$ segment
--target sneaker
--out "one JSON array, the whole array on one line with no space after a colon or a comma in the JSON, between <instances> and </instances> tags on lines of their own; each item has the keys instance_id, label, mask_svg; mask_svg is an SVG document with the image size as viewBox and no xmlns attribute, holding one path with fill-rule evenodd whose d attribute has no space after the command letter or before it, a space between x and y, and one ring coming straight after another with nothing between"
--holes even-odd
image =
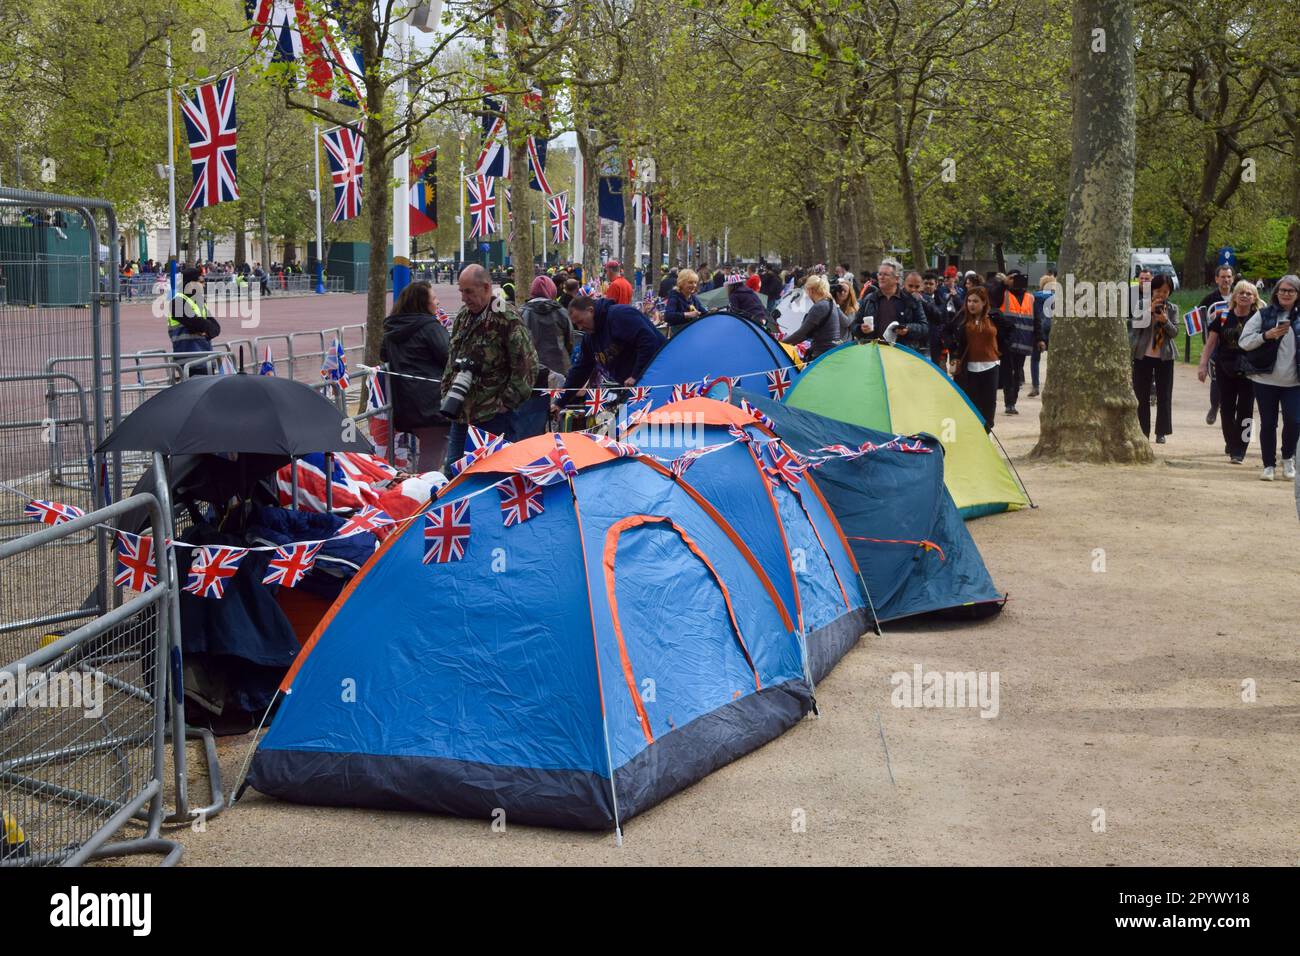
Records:
<instances>
[{"instance_id":1,"label":"sneaker","mask_svg":"<svg viewBox=\"0 0 1300 956\"><path fill-rule=\"evenodd\" d=\"M1241 456L1230 456L1230 464L1242 464L1245 459Z\"/></svg>"},{"instance_id":2,"label":"sneaker","mask_svg":"<svg viewBox=\"0 0 1300 956\"><path fill-rule=\"evenodd\" d=\"M1275 467L1267 466L1263 468L1260 478L1263 481L1273 481L1275 477Z\"/></svg>"},{"instance_id":3,"label":"sneaker","mask_svg":"<svg viewBox=\"0 0 1300 956\"><path fill-rule=\"evenodd\" d=\"M1156 444L1166 444L1166 436L1160 435L1156 439Z\"/></svg>"},{"instance_id":4,"label":"sneaker","mask_svg":"<svg viewBox=\"0 0 1300 956\"><path fill-rule=\"evenodd\" d=\"M1212 425L1215 423L1217 416L1217 408L1211 408L1207 413L1205 417L1205 421L1207 425Z\"/></svg>"},{"instance_id":5,"label":"sneaker","mask_svg":"<svg viewBox=\"0 0 1300 956\"><path fill-rule=\"evenodd\" d=\"M1005 408L1005 414L1010 415L1018 415L1019 413L1015 406L1009 406Z\"/></svg>"},{"instance_id":6,"label":"sneaker","mask_svg":"<svg viewBox=\"0 0 1300 956\"><path fill-rule=\"evenodd\" d=\"M1294 480L1296 477L1296 466L1294 457L1282 460L1283 472L1284 479Z\"/></svg>"},{"instance_id":7,"label":"sneaker","mask_svg":"<svg viewBox=\"0 0 1300 956\"><path fill-rule=\"evenodd\" d=\"M1038 387L1033 387L1028 393L1028 397L1037 397L1040 395L1040 391Z\"/></svg>"}]
</instances>

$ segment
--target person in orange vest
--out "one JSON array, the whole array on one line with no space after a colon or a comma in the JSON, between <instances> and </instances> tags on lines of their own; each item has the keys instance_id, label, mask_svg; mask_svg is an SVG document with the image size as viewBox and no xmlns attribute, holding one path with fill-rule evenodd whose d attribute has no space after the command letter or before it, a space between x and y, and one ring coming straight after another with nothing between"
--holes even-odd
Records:
<instances>
[{"instance_id":1,"label":"person in orange vest","mask_svg":"<svg viewBox=\"0 0 1300 956\"><path fill-rule=\"evenodd\" d=\"M1033 295L1028 288L1027 275L1016 270L990 284L990 291L995 310L1000 317L999 326L1005 346L1002 350L1000 383L1004 392L1005 414L1012 415L1019 414L1016 405L1021 387L1025 379L1025 362L1042 341L1041 321L1035 313ZM995 286L1000 286L1000 290L995 291Z\"/></svg>"}]
</instances>

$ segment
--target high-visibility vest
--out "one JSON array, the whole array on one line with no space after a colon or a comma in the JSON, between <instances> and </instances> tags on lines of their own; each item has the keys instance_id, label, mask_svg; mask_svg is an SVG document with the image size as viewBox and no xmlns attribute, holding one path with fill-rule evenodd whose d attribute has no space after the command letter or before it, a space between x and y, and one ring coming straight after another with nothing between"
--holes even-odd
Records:
<instances>
[{"instance_id":1,"label":"high-visibility vest","mask_svg":"<svg viewBox=\"0 0 1300 956\"><path fill-rule=\"evenodd\" d=\"M194 300L185 294L178 292L175 296L173 302L177 298L189 304L197 317L206 318L206 310ZM175 328L179 328L188 333L183 324L174 316L174 310L169 309L168 328L169 332Z\"/></svg>"},{"instance_id":2,"label":"high-visibility vest","mask_svg":"<svg viewBox=\"0 0 1300 956\"><path fill-rule=\"evenodd\" d=\"M1006 288L1001 312L1014 320L1015 338L1010 340L1013 344L1019 339L1022 349L1026 348L1033 349L1034 298L1028 290L1018 298L1012 290Z\"/></svg>"}]
</instances>

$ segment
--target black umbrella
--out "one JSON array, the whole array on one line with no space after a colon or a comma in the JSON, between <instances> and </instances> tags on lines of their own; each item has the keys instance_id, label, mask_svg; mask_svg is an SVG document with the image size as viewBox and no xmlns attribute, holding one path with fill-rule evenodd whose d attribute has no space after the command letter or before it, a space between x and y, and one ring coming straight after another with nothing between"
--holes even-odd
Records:
<instances>
[{"instance_id":1,"label":"black umbrella","mask_svg":"<svg viewBox=\"0 0 1300 956\"><path fill-rule=\"evenodd\" d=\"M147 400L121 422L96 451L154 451L169 455L231 453L296 457L315 452L348 451L371 453L374 448L328 399L307 386L291 380L269 376L234 374L196 377L172 386Z\"/></svg>"}]
</instances>

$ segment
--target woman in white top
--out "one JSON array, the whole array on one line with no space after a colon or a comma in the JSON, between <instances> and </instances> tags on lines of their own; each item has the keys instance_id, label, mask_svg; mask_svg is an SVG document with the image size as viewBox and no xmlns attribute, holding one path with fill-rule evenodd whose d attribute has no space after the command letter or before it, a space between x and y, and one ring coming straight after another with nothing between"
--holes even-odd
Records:
<instances>
[{"instance_id":1,"label":"woman in white top","mask_svg":"<svg viewBox=\"0 0 1300 956\"><path fill-rule=\"evenodd\" d=\"M1274 481L1277 460L1277 425L1280 411L1282 422L1281 442L1283 477L1294 480L1297 441L1300 437L1300 304L1300 277L1286 274L1275 286L1269 305L1251 317L1241 332L1239 344L1256 373L1249 376L1254 384L1263 467L1260 480Z\"/></svg>"}]
</instances>

